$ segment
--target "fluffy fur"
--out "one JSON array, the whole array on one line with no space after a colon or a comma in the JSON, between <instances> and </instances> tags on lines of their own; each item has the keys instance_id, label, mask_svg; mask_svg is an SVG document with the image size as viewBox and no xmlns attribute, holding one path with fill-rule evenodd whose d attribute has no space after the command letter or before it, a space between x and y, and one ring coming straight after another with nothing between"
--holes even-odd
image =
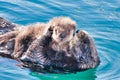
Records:
<instances>
[{"instance_id":1,"label":"fluffy fur","mask_svg":"<svg viewBox=\"0 0 120 80\"><path fill-rule=\"evenodd\" d=\"M13 54L14 57L16 58L20 57L23 53L24 52L26 51L28 47L31 43L32 41L36 39L40 36L45 34L48 28L46 25L47 24L41 23L36 23L38 24L29 25L28 27L24 28L24 31L23 29L21 30L20 31L18 35L16 36L15 41L15 46Z\"/></svg>"},{"instance_id":2,"label":"fluffy fur","mask_svg":"<svg viewBox=\"0 0 120 80\"><path fill-rule=\"evenodd\" d=\"M47 32L48 28L52 28L53 29L53 33L52 36L53 40L60 44L63 44L58 46L62 46L64 44L65 46L66 42L69 42L73 37L73 35L75 31L76 26L75 22L68 17L56 17L54 18L47 23L49 24L43 24L39 23L32 25L30 25L30 26L19 31L19 33L15 39L15 46L13 54L13 56L17 58L18 57L20 57L23 53L24 52L26 51L29 45L30 45L32 41L36 39L42 35L43 35Z\"/></svg>"},{"instance_id":3,"label":"fluffy fur","mask_svg":"<svg viewBox=\"0 0 120 80\"><path fill-rule=\"evenodd\" d=\"M68 17L56 17L52 19L51 19L48 24L50 24L48 25L53 27L53 32L52 37L56 42L63 43L69 42L73 37L75 33L76 25L75 21L74 21Z\"/></svg>"},{"instance_id":4,"label":"fluffy fur","mask_svg":"<svg viewBox=\"0 0 120 80\"><path fill-rule=\"evenodd\" d=\"M24 52L25 52L32 41L40 36L45 34L48 28L45 23L35 23L37 24L28 25L24 27L21 27L20 25L19 29L16 27L18 29L16 29L13 31L8 32L2 35L0 35L0 43L1 45L7 42L11 39L15 39L15 43L14 50L12 55L16 58L20 57L23 53Z\"/></svg>"}]
</instances>

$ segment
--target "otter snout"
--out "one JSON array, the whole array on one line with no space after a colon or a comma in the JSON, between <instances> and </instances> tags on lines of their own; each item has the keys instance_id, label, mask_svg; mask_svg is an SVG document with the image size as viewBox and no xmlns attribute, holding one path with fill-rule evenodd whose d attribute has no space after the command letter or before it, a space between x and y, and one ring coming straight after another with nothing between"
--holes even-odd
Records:
<instances>
[{"instance_id":1,"label":"otter snout","mask_svg":"<svg viewBox=\"0 0 120 80\"><path fill-rule=\"evenodd\" d=\"M66 37L66 35L67 34L63 33L61 34L60 35L61 40L62 39Z\"/></svg>"}]
</instances>

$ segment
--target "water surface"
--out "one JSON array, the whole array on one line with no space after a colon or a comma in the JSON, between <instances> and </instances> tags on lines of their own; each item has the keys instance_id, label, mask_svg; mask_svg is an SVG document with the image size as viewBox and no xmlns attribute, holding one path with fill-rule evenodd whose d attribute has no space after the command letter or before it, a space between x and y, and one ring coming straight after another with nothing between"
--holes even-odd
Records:
<instances>
[{"instance_id":1,"label":"water surface","mask_svg":"<svg viewBox=\"0 0 120 80\"><path fill-rule=\"evenodd\" d=\"M52 74L48 73L46 74L33 72L28 69L23 69L18 66L15 66L19 63L15 61L7 58L4 58L0 57L0 80L50 80L120 80L120 33L120 1L118 0L99 0L101 1L95 0L0 0L0 17L6 18L7 19L12 22L19 24L25 25L36 22L46 22L50 19L56 16L68 16L75 20L77 24L77 29L82 29L88 31L89 33L93 38L94 39L101 62L99 66L95 69L91 69L83 72L79 72L75 74L74 73L70 74Z\"/></svg>"}]
</instances>

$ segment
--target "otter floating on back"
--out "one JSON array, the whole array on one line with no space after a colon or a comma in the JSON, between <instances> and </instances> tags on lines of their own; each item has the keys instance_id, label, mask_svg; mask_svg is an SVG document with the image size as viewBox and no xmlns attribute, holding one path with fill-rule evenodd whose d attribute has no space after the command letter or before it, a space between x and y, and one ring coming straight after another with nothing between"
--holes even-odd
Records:
<instances>
[{"instance_id":1,"label":"otter floating on back","mask_svg":"<svg viewBox=\"0 0 120 80\"><path fill-rule=\"evenodd\" d=\"M75 32L76 26L75 21L74 21L67 17L56 17L49 21L45 27L49 27L48 31L43 35L41 37L41 35L34 39L31 39L30 44L27 44L28 47L27 47L26 51L22 51L22 55L18 53L19 57L16 58L20 60L26 65L33 70L38 71L42 70L40 69L45 69L49 71L54 71L55 69L63 71L69 71L84 70L95 67L99 64L99 60L95 46L93 40L88 34L87 32L83 31L79 31ZM12 50L8 50L7 49L8 56L14 57L14 53L10 53L10 51L12 52L15 48L13 48L15 44L14 39L16 39L17 35L22 34L20 33L19 33L12 38L8 39L8 42L4 43L5 44L0 46L3 47L7 46L10 47L10 45L13 46L12 48L8 48ZM3 55L7 53L3 52L0 52L0 56L1 54ZM11 25L6 29L11 29ZM27 45L25 44L21 44L25 46ZM2 27L0 28L3 30L4 30ZM6 32L4 35L7 34ZM26 42L29 43L29 42L30 41ZM52 30L51 28L52 26ZM1 38L1 34L0 36ZM21 40L23 40L22 38Z\"/></svg>"}]
</instances>

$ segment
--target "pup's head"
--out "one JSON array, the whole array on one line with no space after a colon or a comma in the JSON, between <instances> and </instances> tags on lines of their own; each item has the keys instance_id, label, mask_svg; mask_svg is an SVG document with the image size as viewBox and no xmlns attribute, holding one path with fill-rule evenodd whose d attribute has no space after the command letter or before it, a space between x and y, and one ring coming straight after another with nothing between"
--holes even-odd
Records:
<instances>
[{"instance_id":1,"label":"pup's head","mask_svg":"<svg viewBox=\"0 0 120 80\"><path fill-rule=\"evenodd\" d=\"M69 42L73 37L75 33L76 25L75 21L74 21L68 17L57 17L53 18L53 19L49 21L49 25L53 27L53 32L52 37L55 41L59 43L59 42L66 43L64 42Z\"/></svg>"}]
</instances>

